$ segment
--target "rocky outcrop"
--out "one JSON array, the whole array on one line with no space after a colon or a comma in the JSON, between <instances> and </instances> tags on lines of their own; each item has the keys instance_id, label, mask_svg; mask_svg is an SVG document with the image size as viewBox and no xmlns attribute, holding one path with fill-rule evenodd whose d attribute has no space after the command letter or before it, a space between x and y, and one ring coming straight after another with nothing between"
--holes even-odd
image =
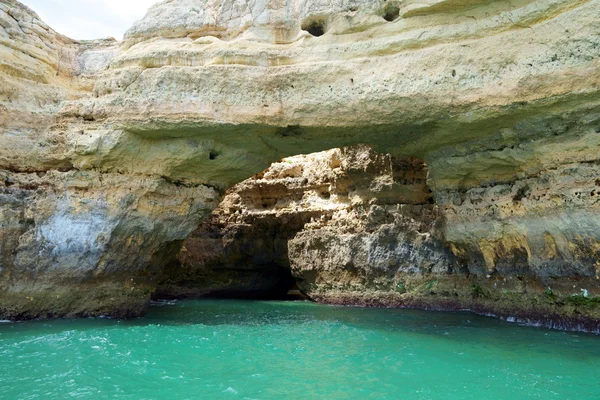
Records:
<instances>
[{"instance_id":1,"label":"rocky outcrop","mask_svg":"<svg viewBox=\"0 0 600 400\"><path fill-rule=\"evenodd\" d=\"M82 129L88 134L84 141L73 135L75 147L70 161L78 168L164 175L176 180L227 188L268 167L273 162L289 155L309 153L357 143L368 143L381 152L427 160L436 189L461 183L470 188L487 179L511 180L539 161L536 153L528 155L517 146L538 147L530 142L540 140L552 145L593 133L597 126L594 116L598 101L598 1L569 1L469 2L449 0L427 2L349 1L308 1L304 0L241 2L230 0L179 0L159 3L127 33L118 53L96 81L93 96L63 105L61 117L72 124L65 134L69 137ZM396 19L386 17L390 9Z\"/></svg>"},{"instance_id":2,"label":"rocky outcrop","mask_svg":"<svg viewBox=\"0 0 600 400\"><path fill-rule=\"evenodd\" d=\"M10 174L0 171L0 308L0 315L11 318L21 318L47 316L94 315L137 316L144 310L150 294L156 284L153 280L179 245L216 204L217 197L214 191L203 187L193 188L180 187L175 190L165 179L72 171L32 174L24 173Z\"/></svg>"},{"instance_id":3,"label":"rocky outcrop","mask_svg":"<svg viewBox=\"0 0 600 400\"><path fill-rule=\"evenodd\" d=\"M150 272L145 285L150 289L167 262L153 264L147 254L162 254L163 249L184 238L200 223L200 216L215 205L215 196L284 157L365 142L397 160L419 159L428 166L427 184L436 204L394 202L364 206L365 226L348 232L366 253L368 240L388 240L400 249L414 233L433 232L446 241L442 247L423 236L423 247L432 246L432 255L412 258L425 271L449 246L452 256L474 276L525 272L566 282L569 275L594 282L597 251L596 207L594 191L599 134L600 4L598 0L457 1L301 0L241 2L234 0L175 0L158 3L126 35L124 41L77 42L57 34L28 9L14 0L0 0L0 168L9 181L43 181L53 188L67 187L85 172L106 183L80 193L81 199L103 197L97 204L119 198L122 188L134 184L137 200L115 213L124 225L136 226L139 212L149 221L163 221L164 228L148 230L147 251L128 250L124 259L118 240L101 246L102 259L123 260ZM14 242L41 249L46 236L37 234L50 216L24 225L0 222L0 234ZM156 191L158 186L177 206L177 215L191 215L182 226L180 217L166 220L157 209L140 211L142 200ZM150 296L144 291L129 306L115 307L136 315ZM139 277L126 264L114 269L115 282ZM4 271L2 285L18 294L23 283ZM87 306L61 309L56 315L106 312ZM36 315L36 307L7 305L11 315ZM380 213L393 224L387 232L374 225ZM0 262L3 271L14 268L12 249ZM19 197L18 185L2 188L9 198ZM57 200L51 194L35 193L39 202ZM55 261L68 270L71 257ZM410 204L401 212L393 211L394 204ZM442 225L428 215L442 212ZM295 248L310 260L310 248ZM21 267L33 272L37 265L23 263ZM42 287L46 277L30 278Z\"/></svg>"},{"instance_id":4,"label":"rocky outcrop","mask_svg":"<svg viewBox=\"0 0 600 400\"><path fill-rule=\"evenodd\" d=\"M90 96L97 75L103 71L119 48L114 40L78 42L59 35L37 18L33 12L16 1L5 0L0 3L0 172L0 316L13 319L55 316L95 315L130 316L141 315L148 304L158 274L184 239L217 204L219 196L214 190L200 185L181 186L166 177L91 170L83 171L74 167L69 156L81 142L89 143L89 136L82 130L74 132L75 142L65 134L67 125L59 115L64 102Z\"/></svg>"},{"instance_id":5,"label":"rocky outcrop","mask_svg":"<svg viewBox=\"0 0 600 400\"><path fill-rule=\"evenodd\" d=\"M290 288L290 274L303 294L323 303L394 307L415 307L443 310L469 309L484 314L558 328L597 331L600 291L596 268L598 256L590 242L593 220L574 222L573 218L581 218L576 207L558 201L580 175L575 173L530 181L526 190L523 182L489 188L496 196L485 201L486 191L472 189L460 199L435 201L427 182L428 170L422 160L397 158L377 153L365 146L355 146L315 154L287 158L254 177L233 187L209 219L185 241L178 263L170 267L155 293L157 297L196 297L222 295L241 297L280 295ZM537 219L524 219L523 204L530 201L530 216L538 210ZM495 229L505 229L495 242L480 239L493 235ZM543 198L553 198L555 203L542 208ZM565 232L565 226L580 225L577 232ZM543 196L533 195L541 190L541 183L547 192ZM506 233L521 227L520 236ZM488 210L496 208L504 213L496 216ZM472 232L478 225L491 231ZM474 211L475 206L487 209ZM554 214L560 214L560 224ZM540 235L544 242L536 243Z\"/></svg>"},{"instance_id":6,"label":"rocky outcrop","mask_svg":"<svg viewBox=\"0 0 600 400\"><path fill-rule=\"evenodd\" d=\"M247 297L284 296L299 275L292 276L288 254L288 241L307 226L331 225L335 236L344 230L365 228L365 222L359 216L367 210L381 218L369 221L369 229L378 229L386 220L384 209L395 215L411 215L419 220L427 219L426 225L434 222L435 218L424 216L435 212L431 192L426 185L427 171L420 160L394 160L389 156L378 154L365 145L300 156L290 157L272 165L269 169L233 187L209 219L196 230L185 242L178 258L179 262L166 269L166 276L157 288L156 297L194 297L206 295L223 295ZM448 268L443 255L439 255L436 268ZM344 220L341 225L334 228L332 220ZM314 269L319 269L325 260L314 263ZM424 240L423 247L436 241ZM407 265L414 267L413 260L406 260ZM418 229L419 221L412 224ZM402 211L397 207L402 202Z\"/></svg>"}]
</instances>

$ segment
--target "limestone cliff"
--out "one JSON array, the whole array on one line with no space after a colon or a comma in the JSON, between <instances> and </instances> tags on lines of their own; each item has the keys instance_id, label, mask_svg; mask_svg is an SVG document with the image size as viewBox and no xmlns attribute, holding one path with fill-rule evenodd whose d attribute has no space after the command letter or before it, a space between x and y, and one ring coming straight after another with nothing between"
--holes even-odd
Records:
<instances>
[{"instance_id":1,"label":"limestone cliff","mask_svg":"<svg viewBox=\"0 0 600 400\"><path fill-rule=\"evenodd\" d=\"M15 274L15 259L34 260L37 249L60 245L42 228L64 215L77 220L79 213L102 216L101 231L116 239L105 241L92 234L86 240L101 255L78 275L74 287L95 286L94 275L104 268L101 260L116 260L103 276L113 284L113 298L117 300L132 279L145 288L130 301L115 300L115 314L139 314L166 263L160 255L187 237L216 204L217 194L284 157L362 143L397 159L416 158L428 165L427 183L437 210L443 211L443 225L436 228L454 256L474 276L529 273L567 282L566 275L595 281L599 244L596 184L600 122L598 103L600 99L600 0L534 0L500 1L458 0L284 0L172 0L159 3L128 31L123 42L77 42L57 34L28 9L14 0L0 0L0 168L6 177L0 208L4 214L20 215L30 203L18 200L30 181L52 190L35 190L35 204L56 204L37 219L0 220L1 250L1 293L23 293L23 299L51 296L53 285L46 285L49 272L38 273L34 262L20 264L26 275ZM393 233L362 227L353 233L363 238L384 236L402 248L402 223L409 232L429 230L427 219L414 225L393 213ZM0 315L29 316L41 314L38 304L21 300L11 304L12 295L2 297ZM76 271L71 253L80 251L75 237L55 256L53 268ZM145 245L141 251L121 244L134 235L110 226L139 226ZM63 306L53 315L106 313L104 308ZM59 205L84 173L92 182L68 199L66 211ZM163 204L177 216L165 218L160 212ZM134 201L120 201L131 186ZM366 214L391 213L384 210L365 208ZM88 208L72 205L78 197Z\"/></svg>"},{"instance_id":2,"label":"limestone cliff","mask_svg":"<svg viewBox=\"0 0 600 400\"><path fill-rule=\"evenodd\" d=\"M336 235L343 231L366 228L361 215L367 212L380 217L369 222L369 229L378 229L386 220L384 216L386 210L399 215L413 216L421 222L414 222L415 230L409 231L407 218L406 231L398 227L399 235L411 235L422 224L429 226L435 221L432 195L426 184L427 170L422 161L411 159L394 160L389 156L378 154L364 145L301 156L290 157L272 165L269 169L233 187L207 221L203 224L185 241L177 263L166 269L166 276L158 286L157 297L195 297L204 295L267 296L280 296L285 294L299 276L292 277L288 252L288 241L308 226L334 225L332 221L343 221L334 228ZM449 252L435 260L437 270L451 268L444 256L451 257ZM423 239L424 246L436 247L435 240ZM414 259L406 259L407 268L416 268ZM315 269L319 269L324 260L314 263Z\"/></svg>"},{"instance_id":3,"label":"limestone cliff","mask_svg":"<svg viewBox=\"0 0 600 400\"><path fill-rule=\"evenodd\" d=\"M65 102L91 96L96 76L105 69L119 47L114 40L78 42L59 35L46 25L30 10L16 1L4 0L0 4L0 315L4 318L22 318L77 315L135 316L141 314L147 305L154 285L153 279L179 244L217 204L218 195L214 190L200 185L182 186L160 176L76 169L69 156L76 148L66 133L70 124L61 119L60 111ZM87 139L85 130L73 132L79 142Z\"/></svg>"},{"instance_id":4,"label":"limestone cliff","mask_svg":"<svg viewBox=\"0 0 600 400\"><path fill-rule=\"evenodd\" d=\"M377 153L365 146L356 146L303 156L290 157L272 165L269 169L233 187L211 217L185 242L177 263L169 267L156 293L157 297L195 297L209 295L258 296L275 294L290 287L290 275L304 294L319 302L373 306L416 307L446 310L470 309L479 312L551 327L597 331L600 291L595 268L599 256L574 246L586 234L584 222L569 240L569 249L559 250L551 238L561 236L560 225L550 228L555 210L543 209L538 221L516 219L525 231L541 226L547 229L546 242L536 249L536 243L504 236L496 243L455 241L467 222L458 225L456 215L471 213L470 226L483 223L472 210L473 204L489 205L477 198L458 204L437 205L427 184L428 169L422 160L398 158ZM492 190L505 196L495 198L507 215L518 214L530 193L526 193L520 181L515 186L501 185ZM496 220L489 220L486 225L493 229ZM565 187L554 182L557 191ZM518 251L521 244L531 247ZM536 255L530 258L526 251Z\"/></svg>"}]
</instances>

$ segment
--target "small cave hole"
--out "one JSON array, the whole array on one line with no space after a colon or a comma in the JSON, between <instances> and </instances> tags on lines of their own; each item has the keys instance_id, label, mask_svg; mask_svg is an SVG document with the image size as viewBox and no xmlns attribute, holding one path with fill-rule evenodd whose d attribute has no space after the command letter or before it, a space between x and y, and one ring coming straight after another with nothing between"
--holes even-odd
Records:
<instances>
[{"instance_id":1,"label":"small cave hole","mask_svg":"<svg viewBox=\"0 0 600 400\"><path fill-rule=\"evenodd\" d=\"M400 15L400 10L397 4L392 3L388 3L384 8L383 13L384 13L383 17L386 21L391 22L392 22L398 19Z\"/></svg>"},{"instance_id":2,"label":"small cave hole","mask_svg":"<svg viewBox=\"0 0 600 400\"><path fill-rule=\"evenodd\" d=\"M209 159L211 160L215 160L220 154L219 152L215 150L211 150L209 153Z\"/></svg>"},{"instance_id":3,"label":"small cave hole","mask_svg":"<svg viewBox=\"0 0 600 400\"><path fill-rule=\"evenodd\" d=\"M327 23L326 19L322 18L309 18L302 24L301 29L308 32L310 34L315 37L319 37L325 34L327 30Z\"/></svg>"},{"instance_id":4,"label":"small cave hole","mask_svg":"<svg viewBox=\"0 0 600 400\"><path fill-rule=\"evenodd\" d=\"M278 135L284 137L291 137L300 136L302 133L302 128L298 125L288 125L287 127L283 127L278 129L277 132Z\"/></svg>"},{"instance_id":5,"label":"small cave hole","mask_svg":"<svg viewBox=\"0 0 600 400\"><path fill-rule=\"evenodd\" d=\"M528 196L529 196L531 190L528 185L519 188L516 193L513 197L513 203L515 203L519 202Z\"/></svg>"}]
</instances>

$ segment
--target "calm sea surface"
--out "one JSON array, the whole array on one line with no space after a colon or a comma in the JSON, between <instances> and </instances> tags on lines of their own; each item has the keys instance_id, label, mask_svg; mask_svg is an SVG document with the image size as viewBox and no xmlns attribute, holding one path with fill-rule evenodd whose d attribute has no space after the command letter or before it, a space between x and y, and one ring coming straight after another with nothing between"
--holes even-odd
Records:
<instances>
[{"instance_id":1,"label":"calm sea surface","mask_svg":"<svg viewBox=\"0 0 600 400\"><path fill-rule=\"evenodd\" d=\"M130 321L119 321L98 319L38 321L23 323L0 323L0 399L12 399L364 399L600 399L600 336L531 328L465 313L443 313L408 310L329 307L306 302L263 302L208 300L171 303L153 307L146 318Z\"/></svg>"}]
</instances>

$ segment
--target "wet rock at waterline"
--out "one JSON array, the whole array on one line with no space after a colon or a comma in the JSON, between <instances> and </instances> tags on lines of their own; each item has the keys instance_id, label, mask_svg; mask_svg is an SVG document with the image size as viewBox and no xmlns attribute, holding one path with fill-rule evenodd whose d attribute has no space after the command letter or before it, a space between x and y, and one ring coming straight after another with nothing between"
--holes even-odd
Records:
<instances>
[{"instance_id":1,"label":"wet rock at waterline","mask_svg":"<svg viewBox=\"0 0 600 400\"><path fill-rule=\"evenodd\" d=\"M129 176L82 171L8 174L0 169L0 313L6 318L26 318L52 316L91 315L139 316L149 303L150 295L165 264L179 248L181 243L217 203L218 196L214 190L201 186L190 188L176 186L159 177Z\"/></svg>"}]
</instances>

